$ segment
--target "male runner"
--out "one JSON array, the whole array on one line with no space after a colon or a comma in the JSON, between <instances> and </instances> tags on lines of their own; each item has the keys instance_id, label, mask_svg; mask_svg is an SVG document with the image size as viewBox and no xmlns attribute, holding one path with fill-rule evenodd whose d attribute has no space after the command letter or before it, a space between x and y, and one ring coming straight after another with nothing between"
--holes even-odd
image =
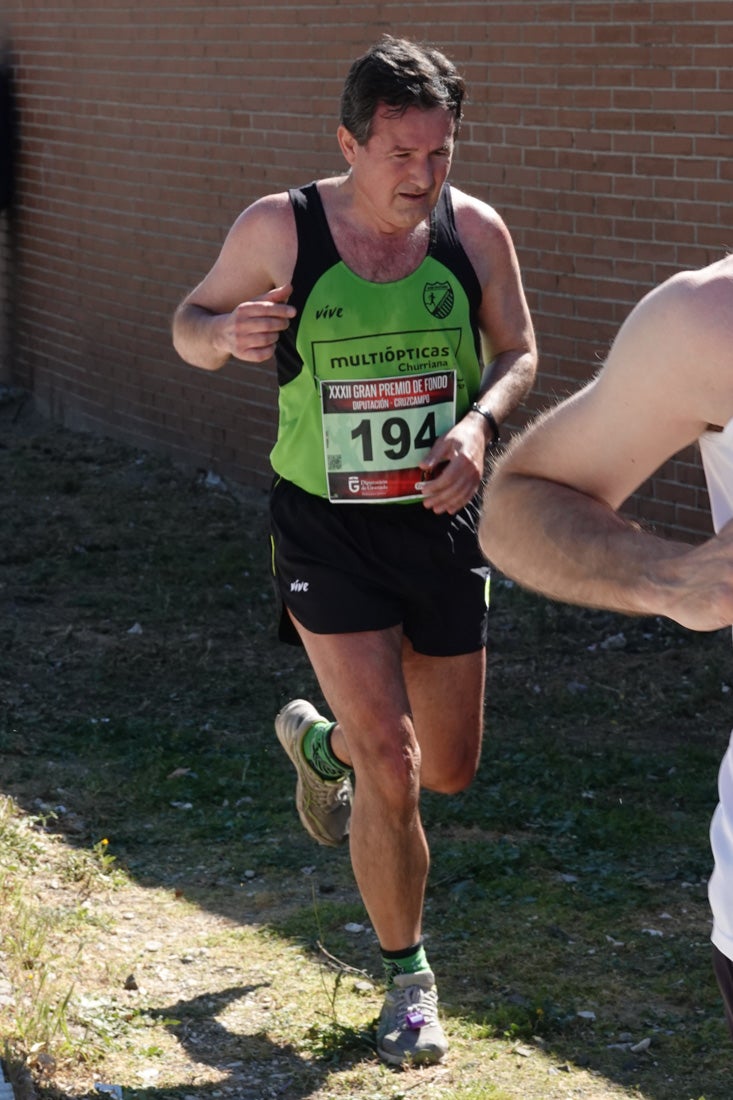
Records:
<instances>
[{"instance_id":1,"label":"male runner","mask_svg":"<svg viewBox=\"0 0 733 1100\"><path fill-rule=\"evenodd\" d=\"M448 1046L438 1019L435 980L422 943L422 919L429 855L419 811L420 787L451 794L468 786L478 765L483 723L487 570L476 541L476 495L482 480L487 445L498 439L500 424L530 389L536 368L534 337L511 237L495 209L447 184L464 99L464 83L452 62L434 48L386 36L352 64L344 86L337 137L347 172L256 201L236 220L211 271L180 305L173 321L174 344L185 361L205 369L218 370L232 357L250 363L276 359L279 387L279 428L271 459L275 474L271 498L273 569L284 609L280 636L303 643L335 721L325 718L306 700L291 701L276 718L276 733L297 770L296 800L302 823L318 842L332 846L349 839L353 871L381 948L388 988L377 1034L378 1053L389 1064L440 1060Z\"/></svg>"},{"instance_id":2,"label":"male runner","mask_svg":"<svg viewBox=\"0 0 733 1100\"><path fill-rule=\"evenodd\" d=\"M480 530L481 544L488 558L512 578L555 599L633 614L664 615L693 630L715 630L733 623L733 463L733 255L698 271L677 274L644 298L621 327L604 368L589 385L535 422L501 460L485 494ZM655 536L617 514L623 503L668 457L699 440L716 534L698 546ZM733 739L723 760L719 776L719 802L711 823L711 838L715 867L708 887L713 916L713 961L732 1034L733 1024Z\"/></svg>"}]
</instances>

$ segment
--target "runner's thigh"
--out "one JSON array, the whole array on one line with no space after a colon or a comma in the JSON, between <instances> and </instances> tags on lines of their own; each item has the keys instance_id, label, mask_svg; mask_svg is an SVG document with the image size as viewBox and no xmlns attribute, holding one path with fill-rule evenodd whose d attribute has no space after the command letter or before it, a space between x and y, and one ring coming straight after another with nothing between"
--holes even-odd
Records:
<instances>
[{"instance_id":1,"label":"runner's thigh","mask_svg":"<svg viewBox=\"0 0 733 1100\"><path fill-rule=\"evenodd\" d=\"M464 789L473 779L479 761L483 729L485 670L485 650L452 657L427 657L415 651L406 639L403 645L403 665L416 734L422 755L422 786L449 794Z\"/></svg>"}]
</instances>

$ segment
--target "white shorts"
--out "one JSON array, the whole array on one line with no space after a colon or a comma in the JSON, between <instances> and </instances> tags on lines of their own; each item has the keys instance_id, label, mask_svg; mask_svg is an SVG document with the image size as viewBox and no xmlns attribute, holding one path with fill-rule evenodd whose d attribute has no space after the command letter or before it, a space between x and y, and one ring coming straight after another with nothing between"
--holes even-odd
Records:
<instances>
[{"instance_id":1,"label":"white shorts","mask_svg":"<svg viewBox=\"0 0 733 1100\"><path fill-rule=\"evenodd\" d=\"M713 916L712 942L722 954L733 961L733 734L721 763L718 779L719 801L712 818L710 829L710 839L714 862L714 869L708 885L708 894Z\"/></svg>"}]
</instances>

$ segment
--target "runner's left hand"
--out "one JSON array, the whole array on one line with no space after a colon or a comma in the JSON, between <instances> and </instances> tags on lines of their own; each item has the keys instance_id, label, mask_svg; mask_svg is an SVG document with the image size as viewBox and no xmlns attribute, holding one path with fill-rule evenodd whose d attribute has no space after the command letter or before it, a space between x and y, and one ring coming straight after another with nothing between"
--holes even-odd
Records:
<instances>
[{"instance_id":1,"label":"runner's left hand","mask_svg":"<svg viewBox=\"0 0 733 1100\"><path fill-rule=\"evenodd\" d=\"M462 420L441 437L436 442L420 465L424 473L421 489L424 506L438 514L455 514L471 500L479 489L483 475L485 447L485 433L480 417L470 417Z\"/></svg>"}]
</instances>

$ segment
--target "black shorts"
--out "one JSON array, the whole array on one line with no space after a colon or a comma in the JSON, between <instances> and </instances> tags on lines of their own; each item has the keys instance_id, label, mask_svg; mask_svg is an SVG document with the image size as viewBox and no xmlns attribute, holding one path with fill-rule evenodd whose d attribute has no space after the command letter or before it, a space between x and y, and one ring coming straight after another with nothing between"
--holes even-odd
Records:
<instances>
[{"instance_id":1,"label":"black shorts","mask_svg":"<svg viewBox=\"0 0 733 1100\"><path fill-rule=\"evenodd\" d=\"M453 656L477 651L486 645L489 569L479 549L476 533L477 509L472 503L455 516L436 515L419 504L334 504L306 492L284 479L276 479L271 492L272 570L280 600L309 631L323 635L387 629L399 624L417 652L429 656ZM280 639L298 644L299 639L286 613L280 620Z\"/></svg>"}]
</instances>

